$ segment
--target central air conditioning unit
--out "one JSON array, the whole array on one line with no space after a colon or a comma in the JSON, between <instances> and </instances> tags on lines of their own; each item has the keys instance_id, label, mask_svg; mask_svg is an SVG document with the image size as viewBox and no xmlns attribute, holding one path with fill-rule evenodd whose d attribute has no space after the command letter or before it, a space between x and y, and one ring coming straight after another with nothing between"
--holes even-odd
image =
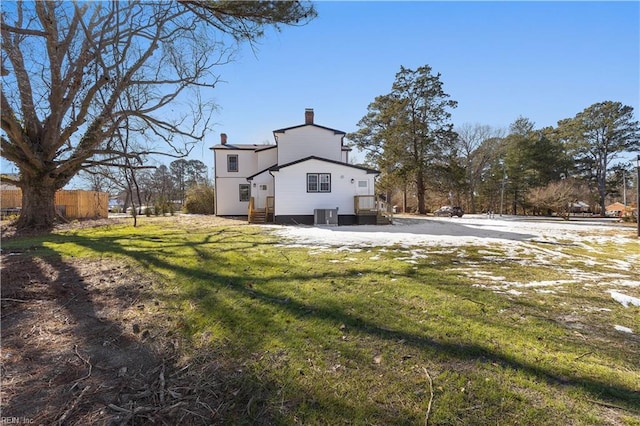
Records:
<instances>
[{"instance_id":1,"label":"central air conditioning unit","mask_svg":"<svg viewBox=\"0 0 640 426\"><path fill-rule=\"evenodd\" d=\"M338 209L314 209L314 225L338 225Z\"/></svg>"}]
</instances>

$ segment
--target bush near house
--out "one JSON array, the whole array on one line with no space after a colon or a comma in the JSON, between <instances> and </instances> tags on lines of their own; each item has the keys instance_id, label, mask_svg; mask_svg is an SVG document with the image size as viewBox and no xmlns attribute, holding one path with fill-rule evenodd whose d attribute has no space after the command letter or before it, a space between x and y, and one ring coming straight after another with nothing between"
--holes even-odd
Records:
<instances>
[{"instance_id":1,"label":"bush near house","mask_svg":"<svg viewBox=\"0 0 640 426\"><path fill-rule=\"evenodd\" d=\"M196 185L187 190L185 202L183 208L184 212L196 214L214 214L214 197L215 191L213 186L205 185Z\"/></svg>"}]
</instances>

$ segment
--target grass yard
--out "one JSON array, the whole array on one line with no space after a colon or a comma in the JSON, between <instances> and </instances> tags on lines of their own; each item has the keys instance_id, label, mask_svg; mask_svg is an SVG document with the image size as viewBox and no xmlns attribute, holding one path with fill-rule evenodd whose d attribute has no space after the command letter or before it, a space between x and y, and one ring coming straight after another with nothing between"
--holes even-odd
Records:
<instances>
[{"instance_id":1,"label":"grass yard","mask_svg":"<svg viewBox=\"0 0 640 426\"><path fill-rule=\"evenodd\" d=\"M267 227L187 221L174 218L143 218L137 228L124 224L60 231L52 235L15 238L2 241L3 317L16 318L38 308L27 295L32 276L20 287L7 290L8 277L20 278L24 266L55 265L51 278L91 264L89 271L74 273L80 290L88 291L87 306L118 337L107 350L148 351L148 362L126 368L106 362L98 369L101 346L77 324L81 315L75 314L58 359L76 368L56 388L67 403L53 407L45 386L30 408L20 405L28 386L47 381L45 376L20 381L15 372L42 354L19 357L36 339L21 339L17 329L35 318L3 323L3 352L14 356L3 368L3 416L23 416L46 422L63 420L68 424L123 422L127 424L191 424L422 425L640 425L640 306L615 300L613 292L640 299L640 243L631 237L621 243L603 244L586 236L582 244L547 244L529 241L510 246L410 247L403 246L354 248L292 244ZM111 284L99 293L114 300L131 300L114 311L107 311L94 292L108 280ZM74 291L53 298L55 314L71 309Z\"/></svg>"}]
</instances>

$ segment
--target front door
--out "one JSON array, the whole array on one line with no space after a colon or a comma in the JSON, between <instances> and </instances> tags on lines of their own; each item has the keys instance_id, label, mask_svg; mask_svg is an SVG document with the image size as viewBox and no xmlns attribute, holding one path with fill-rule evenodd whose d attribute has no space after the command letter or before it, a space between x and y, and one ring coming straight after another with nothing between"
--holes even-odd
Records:
<instances>
[{"instance_id":1,"label":"front door","mask_svg":"<svg viewBox=\"0 0 640 426\"><path fill-rule=\"evenodd\" d=\"M268 191L268 187L267 184L257 184L257 190L255 196L255 208L258 209L264 209L266 206L266 199Z\"/></svg>"}]
</instances>

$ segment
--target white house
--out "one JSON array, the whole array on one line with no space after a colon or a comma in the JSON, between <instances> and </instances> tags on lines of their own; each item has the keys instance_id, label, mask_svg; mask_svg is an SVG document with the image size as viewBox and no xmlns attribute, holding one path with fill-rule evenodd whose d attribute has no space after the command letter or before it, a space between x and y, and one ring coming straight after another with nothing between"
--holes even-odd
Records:
<instances>
[{"instance_id":1,"label":"white house","mask_svg":"<svg viewBox=\"0 0 640 426\"><path fill-rule=\"evenodd\" d=\"M235 144L227 142L227 135L222 132L220 144L211 148L214 153L215 211L218 216L247 216L250 222L272 221L283 224L362 224L389 223L377 205L375 197L375 178L379 175L379 171L347 163L350 148L343 146L345 132L314 124L314 109L305 109L305 124L274 130L275 145Z\"/></svg>"}]
</instances>

